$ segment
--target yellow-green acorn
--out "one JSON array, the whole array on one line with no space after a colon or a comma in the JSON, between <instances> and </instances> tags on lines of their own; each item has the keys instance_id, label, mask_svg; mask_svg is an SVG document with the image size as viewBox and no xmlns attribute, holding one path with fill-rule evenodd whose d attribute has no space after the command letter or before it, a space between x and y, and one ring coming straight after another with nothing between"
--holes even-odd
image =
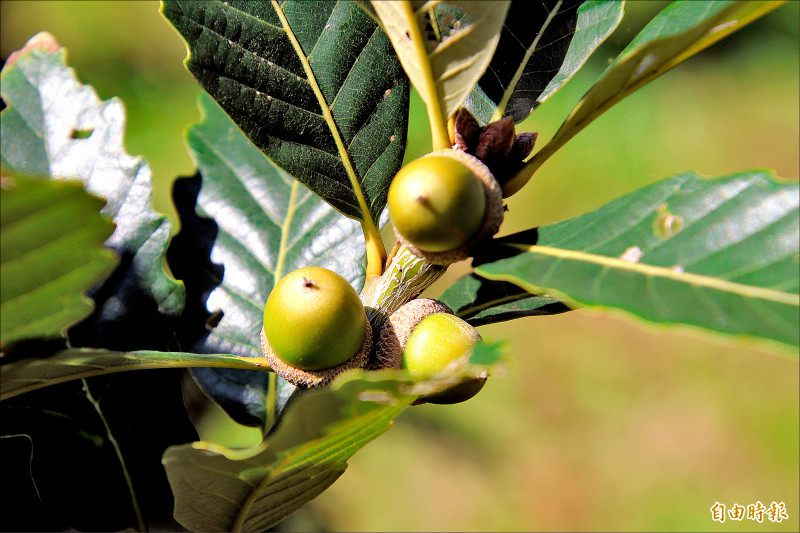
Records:
<instances>
[{"instance_id":1,"label":"yellow-green acorn","mask_svg":"<svg viewBox=\"0 0 800 533\"><path fill-rule=\"evenodd\" d=\"M399 239L414 253L434 264L445 265L469 257L469 250L476 242L497 232L503 217L502 193L498 184L487 167L476 158L459 150L448 149L435 152L413 161L404 166L393 179L389 189L387 201L390 215Z\"/></svg>"},{"instance_id":2,"label":"yellow-green acorn","mask_svg":"<svg viewBox=\"0 0 800 533\"><path fill-rule=\"evenodd\" d=\"M449 307L439 301L427 299L415 299L401 307L391 315L382 329L376 349L376 362L373 366L380 368L405 368L415 380L422 381L450 368L466 364L468 356L481 337L475 328L454 315ZM444 384L441 389L429 392L419 398L415 403L457 403L467 400L479 392L485 383L486 376L474 378L464 378L461 382Z\"/></svg>"},{"instance_id":3,"label":"yellow-green acorn","mask_svg":"<svg viewBox=\"0 0 800 533\"><path fill-rule=\"evenodd\" d=\"M371 345L371 329L362 303L357 293L345 279L330 270L318 267L305 267L289 273L276 284L269 296L264 311L264 326L262 332L262 349L273 370L294 384L311 387L324 384L346 369L363 367L367 362Z\"/></svg>"},{"instance_id":4,"label":"yellow-green acorn","mask_svg":"<svg viewBox=\"0 0 800 533\"><path fill-rule=\"evenodd\" d=\"M451 314L441 312L430 315L422 320L412 332L403 350L402 357L402 368L406 369L411 375L420 380L430 377L448 368L456 368L466 363L469 354L481 338L476 329L461 319ZM466 401L478 393L483 387L486 381L486 376L478 378L467 378L456 384L448 386L420 397L415 403L451 404Z\"/></svg>"},{"instance_id":5,"label":"yellow-green acorn","mask_svg":"<svg viewBox=\"0 0 800 533\"><path fill-rule=\"evenodd\" d=\"M458 365L464 362L481 337L476 329L463 320L451 314L439 312L425 317L413 330L403 349L401 365L416 379L420 380L428 378L442 371L450 365Z\"/></svg>"}]
</instances>

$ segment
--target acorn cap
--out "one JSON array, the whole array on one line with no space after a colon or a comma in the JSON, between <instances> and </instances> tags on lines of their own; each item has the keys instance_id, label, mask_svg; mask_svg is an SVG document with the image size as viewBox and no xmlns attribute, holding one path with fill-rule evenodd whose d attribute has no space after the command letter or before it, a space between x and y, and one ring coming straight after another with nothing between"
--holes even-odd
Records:
<instances>
[{"instance_id":1,"label":"acorn cap","mask_svg":"<svg viewBox=\"0 0 800 533\"><path fill-rule=\"evenodd\" d=\"M492 237L498 231L503 220L504 210L501 187L486 165L475 157L460 150L452 149L443 149L425 155L421 159L432 156L442 156L455 159L469 168L476 176L483 186L486 202L486 209L482 225L473 237L463 245L455 249L442 252L430 252L421 250L412 244L401 235L397 234L398 240L415 255L435 265L446 266L471 256L471 250L476 244L484 239Z\"/></svg>"},{"instance_id":2,"label":"acorn cap","mask_svg":"<svg viewBox=\"0 0 800 533\"><path fill-rule=\"evenodd\" d=\"M261 340L262 352L273 371L294 385L307 388L323 386L331 382L336 376L345 371L356 368L363 368L367 366L372 345L372 327L367 319L364 341L360 349L352 358L337 366L331 368L313 371L305 371L291 366L282 361L273 351L262 327L261 334Z\"/></svg>"},{"instance_id":3,"label":"acorn cap","mask_svg":"<svg viewBox=\"0 0 800 533\"><path fill-rule=\"evenodd\" d=\"M397 369L401 368L403 348L415 327L426 317L435 313L443 313L454 314L451 308L438 300L421 298L412 300L402 306L389 316L381 329L379 339L376 346L375 357L370 363L370 369Z\"/></svg>"}]
</instances>

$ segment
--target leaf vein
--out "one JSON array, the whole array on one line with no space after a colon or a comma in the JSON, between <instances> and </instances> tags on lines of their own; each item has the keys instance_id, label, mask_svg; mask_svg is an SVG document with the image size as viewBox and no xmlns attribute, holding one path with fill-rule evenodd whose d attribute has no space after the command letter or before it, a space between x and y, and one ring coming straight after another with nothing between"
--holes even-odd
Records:
<instances>
[{"instance_id":1,"label":"leaf vein","mask_svg":"<svg viewBox=\"0 0 800 533\"><path fill-rule=\"evenodd\" d=\"M782 303L795 306L800 306L800 296L752 286L735 283L725 280L684 272L676 272L669 268L661 267L640 263L635 263L611 257L573 250L568 250L536 245L520 248L534 254L541 254L558 258L575 260L598 264L614 268L636 272L645 275L649 275L676 280L703 287L713 288L719 290Z\"/></svg>"}]
</instances>

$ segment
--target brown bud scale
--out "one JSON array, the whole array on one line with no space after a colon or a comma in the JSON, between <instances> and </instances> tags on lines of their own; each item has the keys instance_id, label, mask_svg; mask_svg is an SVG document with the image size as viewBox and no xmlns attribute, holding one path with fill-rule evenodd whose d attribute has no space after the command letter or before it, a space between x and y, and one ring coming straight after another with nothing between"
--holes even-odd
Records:
<instances>
[{"instance_id":1,"label":"brown bud scale","mask_svg":"<svg viewBox=\"0 0 800 533\"><path fill-rule=\"evenodd\" d=\"M524 165L525 159L531 154L538 134L533 132L516 133L514 122L512 116L507 116L497 121L481 127L477 121L466 108L459 108L448 122L448 130L453 149L472 155L486 165L501 186L514 176Z\"/></svg>"},{"instance_id":2,"label":"brown bud scale","mask_svg":"<svg viewBox=\"0 0 800 533\"><path fill-rule=\"evenodd\" d=\"M475 150L475 156L482 161L499 160L507 156L514 144L516 139L515 127L512 116L508 116L496 122L491 123L484 127L479 137L477 146Z\"/></svg>"}]
</instances>

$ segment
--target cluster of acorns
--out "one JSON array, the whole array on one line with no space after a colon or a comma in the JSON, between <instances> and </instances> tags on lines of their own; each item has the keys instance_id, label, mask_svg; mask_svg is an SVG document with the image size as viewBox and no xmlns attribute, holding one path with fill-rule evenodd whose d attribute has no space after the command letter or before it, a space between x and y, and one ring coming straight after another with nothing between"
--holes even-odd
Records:
<instances>
[{"instance_id":1,"label":"cluster of acorns","mask_svg":"<svg viewBox=\"0 0 800 533\"><path fill-rule=\"evenodd\" d=\"M475 328L459 318L441 301L415 298L392 313L374 336L360 297L346 280L332 271L317 267L305 267L286 275L274 287L265 306L261 339L263 353L274 371L292 383L302 387L315 387L327 384L340 373L351 368L404 369L416 380L423 380L443 371L463 365L480 337ZM510 118L480 128L471 116L462 110L450 124L453 148L431 153L404 166L393 180L388 193L388 208L400 242L414 254L433 264L445 266L468 257L477 244L494 235L502 223L504 209L501 186L492 170L499 174L514 172L531 150L535 134L522 134L517 138ZM486 379L484 375L446 384L421 396L416 403L454 403L468 400L483 387Z\"/></svg>"},{"instance_id":2,"label":"cluster of acorns","mask_svg":"<svg viewBox=\"0 0 800 533\"><path fill-rule=\"evenodd\" d=\"M475 328L454 315L451 309L441 302L428 299L414 299L392 313L380 330L374 351L372 330L359 296L346 280L332 271L318 267L307 267L293 271L278 282L268 298L264 313L264 326L261 333L262 349L267 360L274 371L295 385L306 387L315 387L327 384L340 373L351 368L404 369L416 380L423 380L444 370L450 365L461 366L480 337ZM430 391L417 401L432 403L454 403L466 400L482 388L485 377L444 384L440 389Z\"/></svg>"}]
</instances>

